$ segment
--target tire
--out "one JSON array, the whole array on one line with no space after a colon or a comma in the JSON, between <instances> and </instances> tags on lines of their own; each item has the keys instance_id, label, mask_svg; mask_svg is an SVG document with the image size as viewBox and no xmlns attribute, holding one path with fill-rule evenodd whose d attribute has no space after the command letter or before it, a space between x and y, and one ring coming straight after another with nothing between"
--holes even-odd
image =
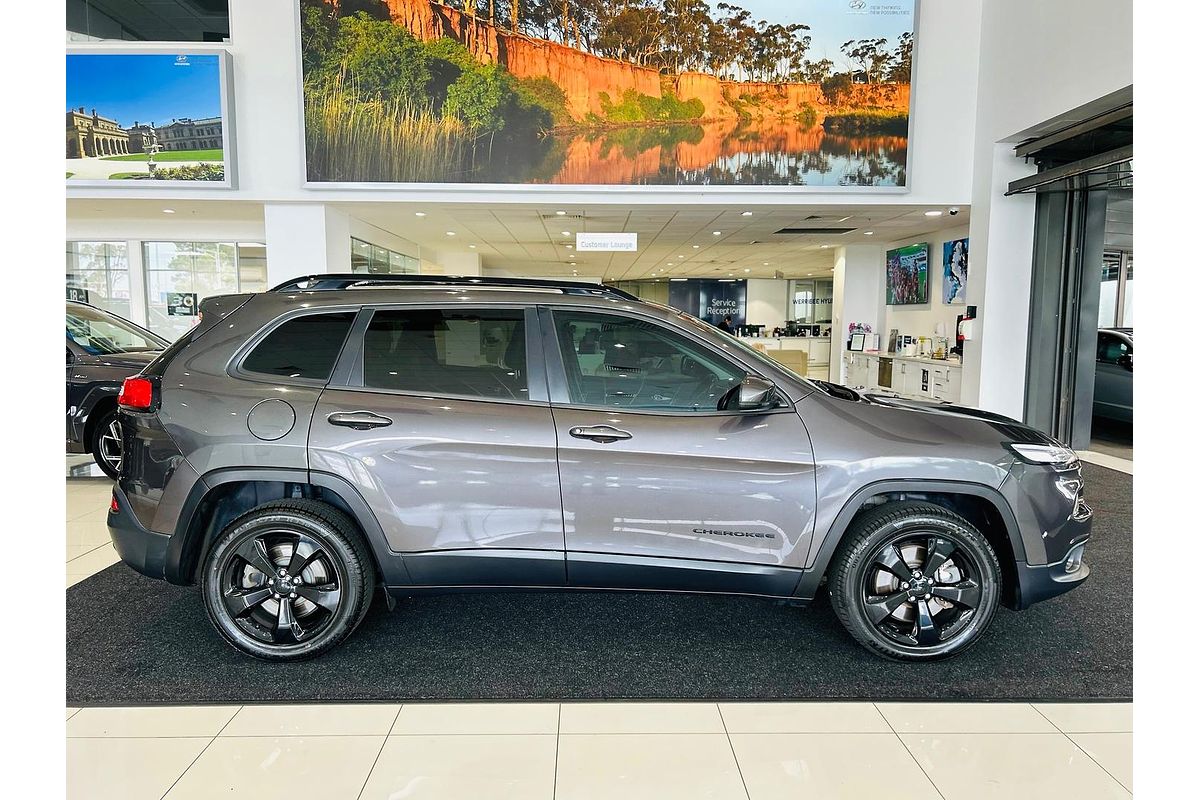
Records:
<instances>
[{"instance_id":1,"label":"tire","mask_svg":"<svg viewBox=\"0 0 1200 800\"><path fill-rule=\"evenodd\" d=\"M902 661L935 661L955 656L975 644L993 619L1001 594L1001 572L998 558L985 536L960 515L939 506L917 501L885 504L860 514L853 522L831 564L828 583L832 604L841 623L860 644L881 656Z\"/></svg>"},{"instance_id":2,"label":"tire","mask_svg":"<svg viewBox=\"0 0 1200 800\"><path fill-rule=\"evenodd\" d=\"M376 582L374 565L355 523L340 510L314 500L282 500L261 505L231 522L217 538L205 559L201 574L202 593L210 622L230 645L249 655L269 661L294 661L312 658L340 644L361 623L369 608Z\"/></svg>"},{"instance_id":3,"label":"tire","mask_svg":"<svg viewBox=\"0 0 1200 800\"><path fill-rule=\"evenodd\" d=\"M123 443L117 409L113 408L104 414L93 426L88 443L88 448L96 463L107 476L115 481L118 477L123 450ZM112 439L115 433L116 439Z\"/></svg>"}]
</instances>

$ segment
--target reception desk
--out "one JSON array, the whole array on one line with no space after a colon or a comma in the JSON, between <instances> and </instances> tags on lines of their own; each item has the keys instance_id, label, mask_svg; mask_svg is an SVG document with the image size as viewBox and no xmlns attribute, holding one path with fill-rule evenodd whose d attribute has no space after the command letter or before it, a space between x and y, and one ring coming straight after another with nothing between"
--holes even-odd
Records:
<instances>
[{"instance_id":1,"label":"reception desk","mask_svg":"<svg viewBox=\"0 0 1200 800\"><path fill-rule=\"evenodd\" d=\"M831 337L742 337L742 341L763 351L768 355L782 351L802 351L806 356L806 366L805 377L828 381L831 352ZM781 362L791 366L792 362L785 357L779 357Z\"/></svg>"}]
</instances>

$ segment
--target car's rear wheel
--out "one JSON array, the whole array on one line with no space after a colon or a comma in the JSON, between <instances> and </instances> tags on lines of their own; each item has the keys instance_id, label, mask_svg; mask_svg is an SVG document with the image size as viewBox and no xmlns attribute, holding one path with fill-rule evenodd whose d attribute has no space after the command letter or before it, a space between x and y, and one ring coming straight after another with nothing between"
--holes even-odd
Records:
<instances>
[{"instance_id":1,"label":"car's rear wheel","mask_svg":"<svg viewBox=\"0 0 1200 800\"><path fill-rule=\"evenodd\" d=\"M89 449L98 466L108 477L117 480L123 456L123 448L122 433L117 410L114 408L103 415L93 426Z\"/></svg>"},{"instance_id":2,"label":"car's rear wheel","mask_svg":"<svg viewBox=\"0 0 1200 800\"><path fill-rule=\"evenodd\" d=\"M829 575L829 589L833 606L841 622L859 643L879 654L898 660L919 661L943 659L958 654L976 643L993 618L1000 599L1001 573L996 554L984 535L963 517L937 505L915 502L884 504L861 514L853 524L832 563Z\"/></svg>"},{"instance_id":3,"label":"car's rear wheel","mask_svg":"<svg viewBox=\"0 0 1200 800\"><path fill-rule=\"evenodd\" d=\"M222 532L208 554L202 570L203 596L210 620L229 644L250 655L272 661L294 661L313 657L341 643L357 626L367 613L375 583L374 566L354 523L342 512L326 504L309 500L284 500L265 504L237 518Z\"/></svg>"}]
</instances>

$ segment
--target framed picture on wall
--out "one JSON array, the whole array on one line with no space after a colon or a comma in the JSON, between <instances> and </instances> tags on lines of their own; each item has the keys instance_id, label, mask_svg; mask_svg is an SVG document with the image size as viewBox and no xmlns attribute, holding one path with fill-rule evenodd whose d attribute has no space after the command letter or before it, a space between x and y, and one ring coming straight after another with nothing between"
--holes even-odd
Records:
<instances>
[{"instance_id":1,"label":"framed picture on wall","mask_svg":"<svg viewBox=\"0 0 1200 800\"><path fill-rule=\"evenodd\" d=\"M930 247L928 243L919 243L887 251L886 256L886 305L901 305L924 304L929 301L928 268Z\"/></svg>"},{"instance_id":2,"label":"framed picture on wall","mask_svg":"<svg viewBox=\"0 0 1200 800\"><path fill-rule=\"evenodd\" d=\"M965 295L968 276L968 261L969 239L963 238L943 243L943 303L948 304L965 304Z\"/></svg>"},{"instance_id":3,"label":"framed picture on wall","mask_svg":"<svg viewBox=\"0 0 1200 800\"><path fill-rule=\"evenodd\" d=\"M298 0L307 185L364 187L411 184L695 186L698 192L745 185L790 191L900 192L907 190L912 71L917 34L917 0L890 0L884 4L854 0L753 0L744 9L717 2L507 2L497 5L421 0L360 1Z\"/></svg>"},{"instance_id":4,"label":"framed picture on wall","mask_svg":"<svg viewBox=\"0 0 1200 800\"><path fill-rule=\"evenodd\" d=\"M157 186L185 184L198 187L232 188L235 184L227 53L222 50L186 50L128 49L92 46L69 49L66 55L66 112L65 165L67 186Z\"/></svg>"}]
</instances>

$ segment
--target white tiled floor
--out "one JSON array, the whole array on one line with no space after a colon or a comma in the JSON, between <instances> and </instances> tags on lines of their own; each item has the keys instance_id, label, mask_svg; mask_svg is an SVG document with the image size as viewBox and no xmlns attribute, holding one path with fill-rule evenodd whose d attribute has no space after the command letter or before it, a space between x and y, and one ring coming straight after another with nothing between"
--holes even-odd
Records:
<instances>
[{"instance_id":1,"label":"white tiled floor","mask_svg":"<svg viewBox=\"0 0 1200 800\"><path fill-rule=\"evenodd\" d=\"M885 797L942 800L998 798L1129 798L1132 787L1132 708L1130 704L720 702L658 703L590 702L372 705L222 706L66 709L68 796L92 799L255 797L264 800L304 795L334 798L465 798L662 800ZM107 536L105 518L111 484L99 481L70 481L67 490L67 586L117 561Z\"/></svg>"}]
</instances>

